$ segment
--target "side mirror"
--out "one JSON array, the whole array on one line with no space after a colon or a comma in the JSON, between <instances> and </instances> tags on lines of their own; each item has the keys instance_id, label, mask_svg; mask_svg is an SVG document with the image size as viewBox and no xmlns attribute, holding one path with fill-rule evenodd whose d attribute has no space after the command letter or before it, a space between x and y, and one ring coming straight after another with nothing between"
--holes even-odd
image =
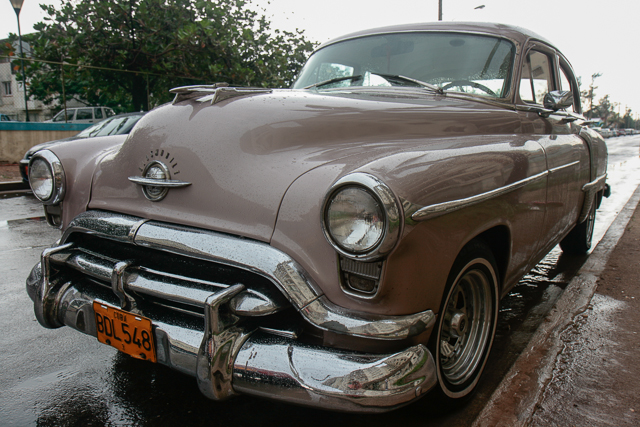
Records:
<instances>
[{"instance_id":1,"label":"side mirror","mask_svg":"<svg viewBox=\"0 0 640 427\"><path fill-rule=\"evenodd\" d=\"M545 108L551 110L555 111L568 108L573 105L573 95L571 91L551 91L544 96L543 104Z\"/></svg>"}]
</instances>

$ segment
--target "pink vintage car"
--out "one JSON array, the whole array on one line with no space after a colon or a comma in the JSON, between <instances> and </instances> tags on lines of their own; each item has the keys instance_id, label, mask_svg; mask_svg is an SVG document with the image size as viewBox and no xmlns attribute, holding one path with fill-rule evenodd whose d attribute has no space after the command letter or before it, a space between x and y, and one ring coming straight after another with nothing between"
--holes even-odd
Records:
<instances>
[{"instance_id":1,"label":"pink vintage car","mask_svg":"<svg viewBox=\"0 0 640 427\"><path fill-rule=\"evenodd\" d=\"M26 282L39 321L45 328L72 327L136 358L160 363L195 377L202 392L214 400L245 393L328 409L359 412L392 410L434 390L433 397L452 399L468 396L478 383L492 346L500 299L557 243L568 253L585 254L590 248L596 209L606 192L607 149L601 136L583 125L577 82L569 62L553 45L527 30L496 24L437 23L389 27L351 34L321 45L309 58L292 89L242 88L220 84L174 88L175 101L148 113L125 139L70 142L34 154L29 169L32 190L43 203L48 222L62 229L61 241L45 251Z\"/></svg>"}]
</instances>

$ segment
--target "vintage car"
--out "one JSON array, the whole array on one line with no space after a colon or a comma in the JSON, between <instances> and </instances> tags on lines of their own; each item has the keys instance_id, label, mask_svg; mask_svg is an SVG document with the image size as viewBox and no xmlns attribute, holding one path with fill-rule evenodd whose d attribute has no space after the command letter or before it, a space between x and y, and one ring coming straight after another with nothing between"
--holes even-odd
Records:
<instances>
[{"instance_id":1,"label":"vintage car","mask_svg":"<svg viewBox=\"0 0 640 427\"><path fill-rule=\"evenodd\" d=\"M19 162L19 170L23 181L28 184L28 168L29 162L34 153L40 150L62 142L79 139L92 138L102 136L110 136L128 134L137 122L145 113L143 112L137 112L133 113L125 113L116 115L88 127L74 136L58 140L48 141L34 146L30 148Z\"/></svg>"},{"instance_id":2,"label":"vintage car","mask_svg":"<svg viewBox=\"0 0 640 427\"><path fill-rule=\"evenodd\" d=\"M453 400L469 396L477 385L493 343L500 299L558 243L566 253L585 254L590 250L596 208L609 189L606 183L607 148L601 136L583 125L577 81L568 60L549 42L523 29L498 24L438 23L389 27L354 33L323 44L312 54L291 89L244 88L221 84L175 88L175 101L146 114L122 144L68 142L33 155L28 176L34 193L43 202L47 221L63 230L61 239L44 253L26 281L38 321L47 328L71 327L136 358L160 363L195 377L202 393L216 400L243 393L331 410L369 412L395 409L433 390L433 399Z\"/></svg>"}]
</instances>

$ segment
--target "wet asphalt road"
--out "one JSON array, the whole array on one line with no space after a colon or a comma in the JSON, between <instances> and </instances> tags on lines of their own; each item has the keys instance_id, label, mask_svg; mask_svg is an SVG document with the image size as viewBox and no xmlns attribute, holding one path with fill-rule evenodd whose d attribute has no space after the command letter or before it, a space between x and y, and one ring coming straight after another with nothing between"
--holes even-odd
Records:
<instances>
[{"instance_id":1,"label":"wet asphalt road","mask_svg":"<svg viewBox=\"0 0 640 427\"><path fill-rule=\"evenodd\" d=\"M372 416L341 414L297 407L243 396L226 402L212 402L201 395L194 379L170 370L166 367L132 359L90 337L65 328L47 331L35 320L31 302L25 291L24 281L42 251L59 237L59 232L48 226L41 217L43 209L33 196L23 194L16 196L0 195L0 329L0 426L171 426L175 425L208 426L272 426L387 425L470 425L520 353L526 349L529 339L585 259L567 258L556 248L503 300L496 339L486 372L476 394L465 404L444 411L430 403L429 396L396 412ZM598 212L595 241L599 240L640 182L639 135L607 139L610 156L608 182L613 186L613 196L604 201Z\"/></svg>"}]
</instances>

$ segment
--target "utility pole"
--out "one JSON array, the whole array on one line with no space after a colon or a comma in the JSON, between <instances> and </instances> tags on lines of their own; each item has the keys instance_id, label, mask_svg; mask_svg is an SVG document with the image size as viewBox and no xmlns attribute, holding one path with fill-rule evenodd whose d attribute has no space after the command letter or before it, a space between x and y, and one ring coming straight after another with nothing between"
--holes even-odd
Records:
<instances>
[{"instance_id":1,"label":"utility pole","mask_svg":"<svg viewBox=\"0 0 640 427\"><path fill-rule=\"evenodd\" d=\"M27 91L26 78L24 69L24 65L23 58L24 58L22 42L20 24L19 16L24 0L10 0L16 14L18 24L19 40L19 49L21 65L21 70L23 81L23 88L24 100L26 115L26 121L29 122L30 121L29 116Z\"/></svg>"}]
</instances>

